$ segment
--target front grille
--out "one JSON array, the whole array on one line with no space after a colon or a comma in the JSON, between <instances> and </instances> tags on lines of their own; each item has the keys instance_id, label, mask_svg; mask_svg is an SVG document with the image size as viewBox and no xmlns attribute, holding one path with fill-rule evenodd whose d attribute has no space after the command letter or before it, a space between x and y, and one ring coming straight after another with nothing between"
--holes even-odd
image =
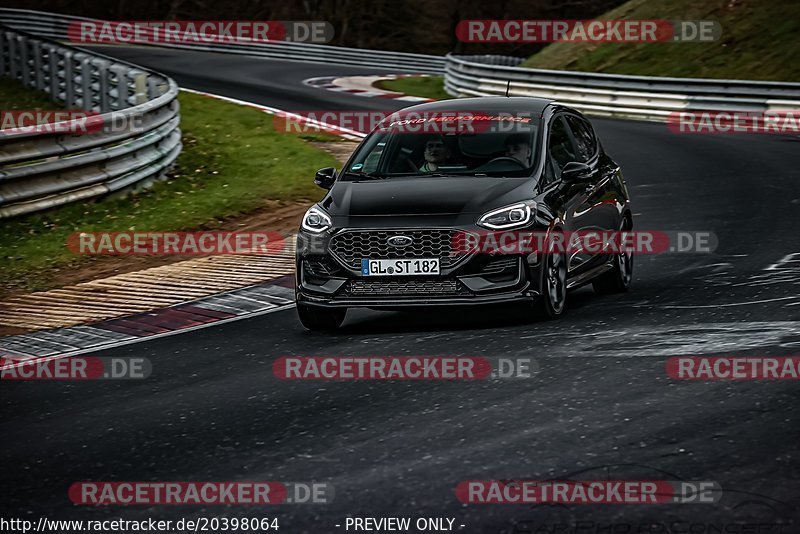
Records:
<instances>
[{"instance_id":1,"label":"front grille","mask_svg":"<svg viewBox=\"0 0 800 534\"><path fill-rule=\"evenodd\" d=\"M359 279L350 281L345 290L347 294L354 296L374 296L389 295L393 296L412 295L456 295L463 292L462 287L456 279L400 280L375 280Z\"/></svg>"},{"instance_id":2,"label":"front grille","mask_svg":"<svg viewBox=\"0 0 800 534\"><path fill-rule=\"evenodd\" d=\"M349 231L338 234L331 239L330 246L331 252L350 268L360 270L362 259L411 258L440 258L440 266L445 269L458 263L466 254L463 250L454 250L453 244L463 233L455 230L439 229L438 230L356 231ZM387 244L387 239L397 235L409 236L412 240L412 244L404 247L394 247Z\"/></svg>"}]
</instances>

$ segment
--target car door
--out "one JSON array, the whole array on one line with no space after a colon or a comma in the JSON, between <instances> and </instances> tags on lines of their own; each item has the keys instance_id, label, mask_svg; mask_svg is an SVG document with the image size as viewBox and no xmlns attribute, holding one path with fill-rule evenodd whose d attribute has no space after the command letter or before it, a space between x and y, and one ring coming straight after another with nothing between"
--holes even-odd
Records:
<instances>
[{"instance_id":1,"label":"car door","mask_svg":"<svg viewBox=\"0 0 800 534\"><path fill-rule=\"evenodd\" d=\"M569 113L564 113L563 117L570 138L574 147L574 161L588 165L592 171L587 179L575 184L572 194L575 198L573 215L575 230L582 234L597 231L609 231L616 230L617 210L613 195L608 196L612 184L606 168L601 163L599 146L590 125L582 117ZM605 262L607 258L595 250L582 250L578 247L568 258L570 267L578 273L583 272ZM593 244L598 245L598 241L594 239Z\"/></svg>"},{"instance_id":2,"label":"car door","mask_svg":"<svg viewBox=\"0 0 800 534\"><path fill-rule=\"evenodd\" d=\"M565 113L558 113L553 116L549 125L544 177L545 182L552 180L558 183L556 191L558 202L562 207L565 230L572 235L580 234L597 226L590 196L596 179L595 173L588 179L570 183L561 181L561 171L569 162L584 162L586 155L579 154L574 137L568 125ZM571 247L567 257L568 272L570 277L580 274L595 263L595 258Z\"/></svg>"},{"instance_id":3,"label":"car door","mask_svg":"<svg viewBox=\"0 0 800 534\"><path fill-rule=\"evenodd\" d=\"M608 165L608 158L604 158L601 152L599 143L592 127L586 119L577 115L567 114L566 120L575 141L579 161L590 165L593 173L592 188L588 196L595 206L594 216L598 227L607 230L618 230L620 219L618 205L619 200L614 181L617 169L615 165Z\"/></svg>"}]
</instances>

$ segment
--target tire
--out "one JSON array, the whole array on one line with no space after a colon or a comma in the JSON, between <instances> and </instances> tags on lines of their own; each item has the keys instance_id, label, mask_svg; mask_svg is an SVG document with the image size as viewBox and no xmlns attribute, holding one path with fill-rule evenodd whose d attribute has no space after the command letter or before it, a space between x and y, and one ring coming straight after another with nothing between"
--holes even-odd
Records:
<instances>
[{"instance_id":1,"label":"tire","mask_svg":"<svg viewBox=\"0 0 800 534\"><path fill-rule=\"evenodd\" d=\"M625 292L629 290L632 281L633 267L633 252L622 252L614 255L613 262L613 269L600 276L592 282L593 288L598 295L607 295ZM630 225L625 219L623 222L623 231L627 230Z\"/></svg>"},{"instance_id":2,"label":"tire","mask_svg":"<svg viewBox=\"0 0 800 534\"><path fill-rule=\"evenodd\" d=\"M306 329L313 331L335 330L339 328L343 322L347 312L346 308L325 308L306 304L298 303L297 310L300 321Z\"/></svg>"},{"instance_id":3,"label":"tire","mask_svg":"<svg viewBox=\"0 0 800 534\"><path fill-rule=\"evenodd\" d=\"M534 313L536 318L540 320L550 320L560 317L566 309L567 291L567 264L566 255L562 252L545 253L542 267L540 271L540 297L534 305Z\"/></svg>"}]
</instances>

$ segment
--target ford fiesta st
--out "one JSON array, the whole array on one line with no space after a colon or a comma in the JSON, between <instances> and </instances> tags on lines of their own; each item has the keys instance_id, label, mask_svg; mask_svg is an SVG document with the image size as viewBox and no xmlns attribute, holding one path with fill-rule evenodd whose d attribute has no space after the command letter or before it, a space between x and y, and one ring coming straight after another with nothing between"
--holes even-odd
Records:
<instances>
[{"instance_id":1,"label":"ford fiesta st","mask_svg":"<svg viewBox=\"0 0 800 534\"><path fill-rule=\"evenodd\" d=\"M552 319L564 313L568 290L591 282L598 293L626 291L632 281L632 251L584 254L563 247L552 251L515 249L501 254L479 248L480 238L492 232L521 232L534 230L548 236L567 235L584 230L631 231L632 216L627 189L618 165L606 154L589 121L578 112L550 100L527 98L473 98L434 102L408 108L388 119L363 140L339 174L332 167L318 171L314 182L329 191L323 199L309 209L302 220L297 243L296 288L297 309L301 323L310 330L335 329L342 325L348 308L396 309L406 307L529 302L537 315Z\"/></svg>"}]
</instances>

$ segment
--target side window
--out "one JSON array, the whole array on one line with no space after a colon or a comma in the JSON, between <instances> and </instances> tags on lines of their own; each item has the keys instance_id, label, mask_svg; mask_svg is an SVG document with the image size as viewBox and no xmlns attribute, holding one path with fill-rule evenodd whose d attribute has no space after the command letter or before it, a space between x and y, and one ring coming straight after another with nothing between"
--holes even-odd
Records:
<instances>
[{"instance_id":1,"label":"side window","mask_svg":"<svg viewBox=\"0 0 800 534\"><path fill-rule=\"evenodd\" d=\"M358 147L354 159L350 162L350 167L343 170L348 171L357 171L371 173L376 171L383 152L386 147L385 139L381 136L377 134L372 134L364 143Z\"/></svg>"},{"instance_id":2,"label":"side window","mask_svg":"<svg viewBox=\"0 0 800 534\"><path fill-rule=\"evenodd\" d=\"M566 118L575 139L577 154L579 158L577 161L584 163L589 161L597 153L597 145L595 137L590 125L583 120L575 116L566 116Z\"/></svg>"},{"instance_id":3,"label":"side window","mask_svg":"<svg viewBox=\"0 0 800 534\"><path fill-rule=\"evenodd\" d=\"M577 161L574 148L562 116L556 116L551 123L547 148L547 160L545 163L545 178L548 183L555 180L559 179L561 170L566 164L573 161Z\"/></svg>"},{"instance_id":4,"label":"side window","mask_svg":"<svg viewBox=\"0 0 800 534\"><path fill-rule=\"evenodd\" d=\"M385 143L380 141L375 147L365 158L361 169L353 169L356 170L360 170L366 173L374 173L377 169L381 156L385 147Z\"/></svg>"}]
</instances>

